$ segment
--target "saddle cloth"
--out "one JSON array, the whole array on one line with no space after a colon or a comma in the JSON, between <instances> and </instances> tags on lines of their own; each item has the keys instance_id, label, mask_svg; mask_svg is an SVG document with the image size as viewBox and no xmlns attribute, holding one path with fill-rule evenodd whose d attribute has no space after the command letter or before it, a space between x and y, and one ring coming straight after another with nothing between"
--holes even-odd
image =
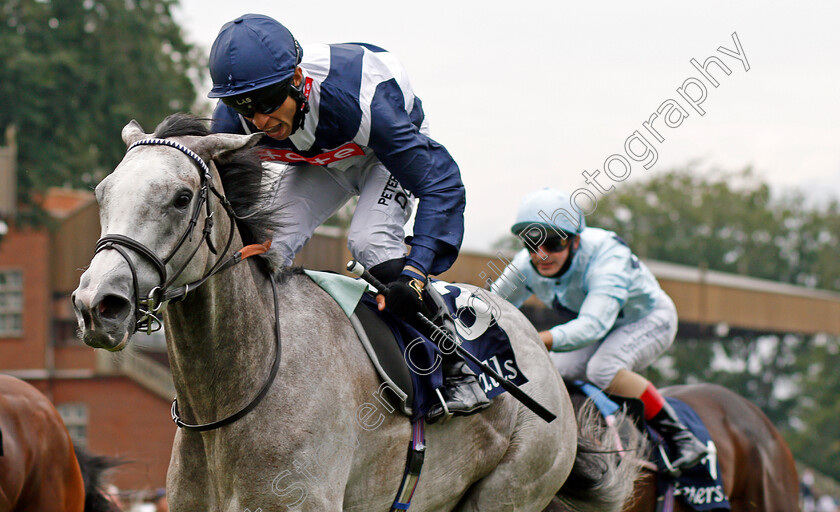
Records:
<instances>
[{"instance_id":1,"label":"saddle cloth","mask_svg":"<svg viewBox=\"0 0 840 512\"><path fill-rule=\"evenodd\" d=\"M442 297L453 318L461 347L492 367L499 374L519 386L529 381L518 366L507 334L498 324L489 305L465 288L440 281L435 281L430 284L435 287ZM414 397L409 416L414 421L424 416L431 406L438 403L439 399L435 391L443 385L441 352L447 350L446 345L432 340L386 311L379 312L372 298L364 296L361 303L371 308L388 326L395 340L385 340L380 343L396 343L403 357L400 363L407 368L414 390ZM492 398L504 392L500 384L468 359L467 364L475 373L488 398Z\"/></svg>"},{"instance_id":2,"label":"saddle cloth","mask_svg":"<svg viewBox=\"0 0 840 512\"><path fill-rule=\"evenodd\" d=\"M710 454L697 465L684 471L677 479L673 480L674 494L678 499L698 512L705 511L730 511L730 505L724 490L722 478L715 445L702 421L693 409L687 404L675 398L665 397L668 402L677 414L678 418L690 429L695 436L709 448ZM657 480L657 490L659 495L665 494L672 479L665 477L662 472ZM665 466L658 450L654 450L654 460L661 471ZM648 426L647 431L653 439L660 436ZM669 459L674 460L669 448L665 445Z\"/></svg>"},{"instance_id":3,"label":"saddle cloth","mask_svg":"<svg viewBox=\"0 0 840 512\"><path fill-rule=\"evenodd\" d=\"M375 301L370 295L354 291L346 293L349 278L336 274L306 271L309 276L335 299L349 317L383 382L378 394L414 421L424 416L430 407L440 401L435 390L443 385L441 351L450 351L446 344L431 340L387 311L378 312ZM499 326L491 305L466 288L438 280L430 280L430 284L443 300L452 317L461 347L474 355L508 380L519 386L529 381L518 366L507 333ZM504 392L499 383L470 361L466 361L490 399ZM336 288L345 289L344 293L335 293Z\"/></svg>"},{"instance_id":4,"label":"saddle cloth","mask_svg":"<svg viewBox=\"0 0 840 512\"><path fill-rule=\"evenodd\" d=\"M698 439L710 448L710 455L703 459L700 464L684 471L678 478L674 479L667 475L665 465L657 448L653 450L651 462L655 463L659 469L657 477L657 493L659 497L665 496L670 486L673 486L673 496L697 512L717 512L730 510L730 505L724 490L719 463L716 454L716 448L707 429L695 411L687 404L675 398L665 397L677 414L678 418L691 430ZM644 423L644 408L640 400L608 395L592 384L580 381L573 381L570 386L571 390L575 388L592 400L604 416L612 415L622 407L626 410L638 427L644 430L655 443L661 443L669 459L674 460L673 455L658 433Z\"/></svg>"}]
</instances>

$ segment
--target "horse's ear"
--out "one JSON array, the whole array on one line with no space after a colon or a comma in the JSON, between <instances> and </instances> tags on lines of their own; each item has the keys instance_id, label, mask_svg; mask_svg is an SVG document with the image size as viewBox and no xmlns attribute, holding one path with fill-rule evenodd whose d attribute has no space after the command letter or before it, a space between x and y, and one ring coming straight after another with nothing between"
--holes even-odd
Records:
<instances>
[{"instance_id":1,"label":"horse's ear","mask_svg":"<svg viewBox=\"0 0 840 512\"><path fill-rule=\"evenodd\" d=\"M139 140L151 137L144 132L140 124L135 120L131 120L123 129L121 133L124 143L128 146Z\"/></svg>"},{"instance_id":2,"label":"horse's ear","mask_svg":"<svg viewBox=\"0 0 840 512\"><path fill-rule=\"evenodd\" d=\"M194 145L193 150L200 155L207 156L212 160L227 153L252 147L260 140L264 134L261 132L248 135L244 135L221 133L216 133L199 138Z\"/></svg>"}]
</instances>

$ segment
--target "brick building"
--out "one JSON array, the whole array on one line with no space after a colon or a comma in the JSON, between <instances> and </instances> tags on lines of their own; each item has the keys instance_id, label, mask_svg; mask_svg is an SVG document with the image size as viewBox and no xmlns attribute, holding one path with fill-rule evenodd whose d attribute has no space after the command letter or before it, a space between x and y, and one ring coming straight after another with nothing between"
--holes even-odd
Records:
<instances>
[{"instance_id":1,"label":"brick building","mask_svg":"<svg viewBox=\"0 0 840 512\"><path fill-rule=\"evenodd\" d=\"M169 417L169 405L174 394L161 337L139 340L146 349L122 354L113 354L85 346L76 336L76 322L69 299L78 282L82 269L89 261L99 233L98 211L92 192L60 189L52 189L38 202L49 215L47 226L37 228L15 225L15 204L14 183L16 153L13 130L7 130L5 146L0 146L0 220L4 227L0 234L0 372L22 378L35 386L54 402L64 418L75 441L95 453L121 457L130 462L113 473L113 482L123 489L148 490L163 487L175 428Z\"/></svg>"}]
</instances>

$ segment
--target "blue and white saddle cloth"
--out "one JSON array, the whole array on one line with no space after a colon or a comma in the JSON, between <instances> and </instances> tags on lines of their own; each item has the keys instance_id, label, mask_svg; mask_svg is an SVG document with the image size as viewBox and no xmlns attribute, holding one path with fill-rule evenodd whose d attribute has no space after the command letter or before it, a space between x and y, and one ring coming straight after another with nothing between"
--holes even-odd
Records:
<instances>
[{"instance_id":1,"label":"blue and white saddle cloth","mask_svg":"<svg viewBox=\"0 0 840 512\"><path fill-rule=\"evenodd\" d=\"M429 283L441 294L454 321L456 331L461 348L472 354L492 368L500 375L518 386L529 381L518 366L507 334L499 325L490 305L468 289L442 281L433 280ZM387 312L377 312L392 330L408 364L415 391L412 420L422 417L439 399L435 391L443 385L442 368L442 353L452 350L440 340L432 340ZM465 361L475 373L488 398L491 399L505 391L498 382L471 361ZM375 301L365 294L361 301L375 309Z\"/></svg>"},{"instance_id":2,"label":"blue and white saddle cloth","mask_svg":"<svg viewBox=\"0 0 840 512\"><path fill-rule=\"evenodd\" d=\"M369 288L363 281L332 273L305 270L306 274L332 297L349 317L360 303L366 305L386 323L394 335L409 369L414 389L414 398L411 407L411 419L415 420L424 416L430 407L440 401L435 391L443 385L442 368L442 353L452 349L440 340L431 340L386 311L379 313L374 299L364 292ZM472 354L492 368L499 374L519 386L529 381L518 366L508 336L498 323L493 307L478 294L458 285L431 279L430 284L442 297L454 321L454 325L461 347ZM486 394L491 399L505 391L500 384L468 359L467 364L475 373Z\"/></svg>"}]
</instances>

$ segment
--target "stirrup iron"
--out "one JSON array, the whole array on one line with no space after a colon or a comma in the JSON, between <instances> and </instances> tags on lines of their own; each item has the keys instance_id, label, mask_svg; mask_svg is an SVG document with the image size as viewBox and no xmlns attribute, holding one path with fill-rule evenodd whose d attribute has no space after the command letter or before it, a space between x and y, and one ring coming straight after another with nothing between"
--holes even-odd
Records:
<instances>
[{"instance_id":1,"label":"stirrup iron","mask_svg":"<svg viewBox=\"0 0 840 512\"><path fill-rule=\"evenodd\" d=\"M436 421L441 424L445 423L451 419L454 415L449 409L447 405L446 401L440 390L440 388L436 388L435 391L439 399L445 413Z\"/></svg>"}]
</instances>

